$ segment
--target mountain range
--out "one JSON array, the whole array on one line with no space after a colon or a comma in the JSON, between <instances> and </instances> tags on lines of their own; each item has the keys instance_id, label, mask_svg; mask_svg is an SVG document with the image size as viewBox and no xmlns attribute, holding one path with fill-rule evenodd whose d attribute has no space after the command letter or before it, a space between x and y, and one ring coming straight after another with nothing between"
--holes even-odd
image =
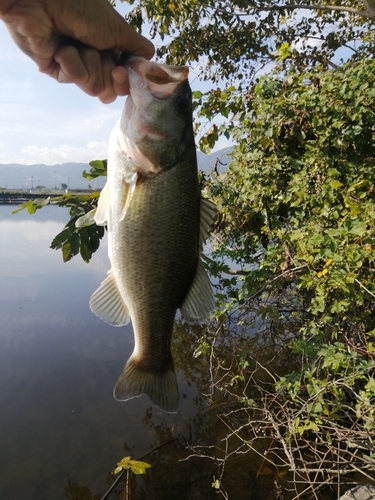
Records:
<instances>
[{"instance_id":1,"label":"mountain range","mask_svg":"<svg viewBox=\"0 0 375 500\"><path fill-rule=\"evenodd\" d=\"M90 167L88 163L71 163L52 165L38 164L32 165L10 164L0 164L0 188L15 189L30 189L42 186L48 189L60 188L64 185L71 189L103 188L105 181L103 177L89 181L81 176L83 170L88 171ZM199 170L208 171L212 170L216 167L220 171L224 171L230 160L229 156L231 148L226 148L207 155L199 151L197 152L198 166Z\"/></svg>"}]
</instances>

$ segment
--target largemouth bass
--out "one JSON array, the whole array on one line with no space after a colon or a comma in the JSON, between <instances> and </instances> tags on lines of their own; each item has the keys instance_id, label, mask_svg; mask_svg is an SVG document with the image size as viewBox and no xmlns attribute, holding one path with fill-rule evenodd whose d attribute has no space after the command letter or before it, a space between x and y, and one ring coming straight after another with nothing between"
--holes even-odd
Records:
<instances>
[{"instance_id":1,"label":"largemouth bass","mask_svg":"<svg viewBox=\"0 0 375 500\"><path fill-rule=\"evenodd\" d=\"M188 321L193 322L206 318L214 306L211 284L200 259L203 242L207 238L215 212L213 204L201 198L199 186L192 120L191 90L188 81L188 68L168 66L133 57L125 63L129 73L130 91L121 117L111 134L109 144L107 183L100 196L95 221L100 224L107 220L109 256L111 267L107 277L90 299L90 307L97 316L116 327L132 321L135 341L134 350L116 384L114 391L115 399L123 401L146 393L162 411L177 412L179 394L170 346L177 308Z\"/></svg>"}]
</instances>

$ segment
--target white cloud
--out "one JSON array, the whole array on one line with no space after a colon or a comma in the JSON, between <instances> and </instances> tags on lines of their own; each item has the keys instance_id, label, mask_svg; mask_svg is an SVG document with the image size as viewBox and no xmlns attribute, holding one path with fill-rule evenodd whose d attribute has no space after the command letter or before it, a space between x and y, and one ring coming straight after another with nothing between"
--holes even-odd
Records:
<instances>
[{"instance_id":1,"label":"white cloud","mask_svg":"<svg viewBox=\"0 0 375 500\"><path fill-rule=\"evenodd\" d=\"M7 163L18 163L26 165L38 164L39 163L50 165L69 162L88 162L95 158L106 158L108 153L108 145L106 141L92 141L81 147L76 147L65 144L50 148L48 147L41 147L34 145L29 145L22 148L19 156L16 155L11 158L7 158ZM1 158L5 155L0 154L0 162L5 160Z\"/></svg>"}]
</instances>

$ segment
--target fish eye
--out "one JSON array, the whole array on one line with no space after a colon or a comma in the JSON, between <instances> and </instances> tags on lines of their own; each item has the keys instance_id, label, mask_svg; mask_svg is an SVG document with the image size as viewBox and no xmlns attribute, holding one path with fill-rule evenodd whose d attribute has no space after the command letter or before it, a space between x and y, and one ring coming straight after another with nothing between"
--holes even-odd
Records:
<instances>
[{"instance_id":1,"label":"fish eye","mask_svg":"<svg viewBox=\"0 0 375 500\"><path fill-rule=\"evenodd\" d=\"M176 103L178 109L183 110L187 109L188 108L190 104L190 100L187 95L183 94L178 94L175 100L175 104Z\"/></svg>"}]
</instances>

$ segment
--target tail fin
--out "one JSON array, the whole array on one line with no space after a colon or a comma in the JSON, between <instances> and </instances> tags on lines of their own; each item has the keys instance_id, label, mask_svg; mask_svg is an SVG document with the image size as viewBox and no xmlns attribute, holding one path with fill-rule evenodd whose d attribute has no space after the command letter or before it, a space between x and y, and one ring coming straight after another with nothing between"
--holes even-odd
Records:
<instances>
[{"instance_id":1,"label":"tail fin","mask_svg":"<svg viewBox=\"0 0 375 500\"><path fill-rule=\"evenodd\" d=\"M172 358L167 367L161 372L153 372L139 366L131 356L117 381L114 390L114 398L119 401L125 401L142 395L147 394L155 405L162 411L173 413L177 412L179 398L179 394L174 366Z\"/></svg>"}]
</instances>

